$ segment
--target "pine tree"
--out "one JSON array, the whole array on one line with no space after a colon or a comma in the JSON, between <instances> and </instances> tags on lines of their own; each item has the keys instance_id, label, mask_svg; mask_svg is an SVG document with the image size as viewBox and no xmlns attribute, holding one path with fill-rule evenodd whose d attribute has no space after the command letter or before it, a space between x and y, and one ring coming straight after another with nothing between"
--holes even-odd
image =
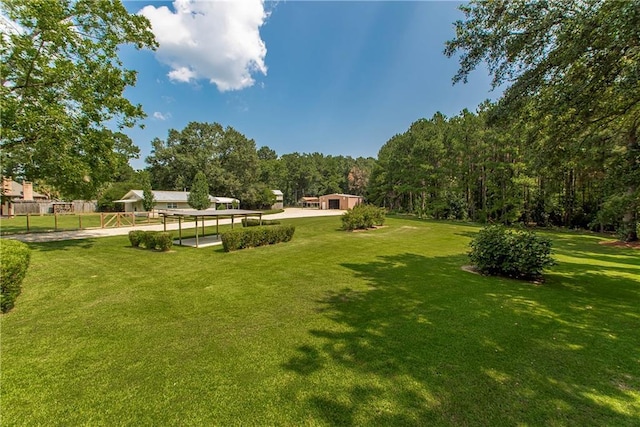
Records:
<instances>
[{"instance_id":1,"label":"pine tree","mask_svg":"<svg viewBox=\"0 0 640 427\"><path fill-rule=\"evenodd\" d=\"M200 170L195 176L193 180L192 186L188 198L188 202L189 206L195 209L200 210L206 209L210 206L211 202L209 198L209 186L205 174Z\"/></svg>"}]
</instances>

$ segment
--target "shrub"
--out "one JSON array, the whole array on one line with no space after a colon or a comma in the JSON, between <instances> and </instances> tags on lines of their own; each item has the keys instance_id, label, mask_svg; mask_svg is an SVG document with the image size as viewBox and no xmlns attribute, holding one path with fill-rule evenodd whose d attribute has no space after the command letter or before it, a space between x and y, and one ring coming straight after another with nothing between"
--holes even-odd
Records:
<instances>
[{"instance_id":1,"label":"shrub","mask_svg":"<svg viewBox=\"0 0 640 427\"><path fill-rule=\"evenodd\" d=\"M281 242L287 242L291 240L295 231L295 227L290 225L274 225L276 226L254 227L231 230L222 234L221 237L224 251L227 252L252 247L274 244Z\"/></svg>"},{"instance_id":2,"label":"shrub","mask_svg":"<svg viewBox=\"0 0 640 427\"><path fill-rule=\"evenodd\" d=\"M133 230L128 233L129 240L132 246L135 247L139 247L139 246L143 241L145 233L145 231L139 230Z\"/></svg>"},{"instance_id":3,"label":"shrub","mask_svg":"<svg viewBox=\"0 0 640 427\"><path fill-rule=\"evenodd\" d=\"M157 245L156 238L159 232L155 231L144 231L144 235L142 241L145 247L152 250L156 248Z\"/></svg>"},{"instance_id":4,"label":"shrub","mask_svg":"<svg viewBox=\"0 0 640 427\"><path fill-rule=\"evenodd\" d=\"M21 285L24 278L30 262L30 251L27 245L21 242L13 240L3 239L0 242L0 309L4 314L13 308L17 297L21 292Z\"/></svg>"},{"instance_id":5,"label":"shrub","mask_svg":"<svg viewBox=\"0 0 640 427\"><path fill-rule=\"evenodd\" d=\"M385 220L385 209L370 205L360 204L349 210L341 217L342 221L342 229L350 231L357 229L366 229L383 225Z\"/></svg>"},{"instance_id":6,"label":"shrub","mask_svg":"<svg viewBox=\"0 0 640 427\"><path fill-rule=\"evenodd\" d=\"M281 221L275 220L262 220L262 224L260 224L260 220L259 219L251 218L244 218L243 217L242 222L243 227L251 227L263 225L264 226L275 225L279 225Z\"/></svg>"},{"instance_id":7,"label":"shrub","mask_svg":"<svg viewBox=\"0 0 640 427\"><path fill-rule=\"evenodd\" d=\"M172 247L173 243L173 236L171 233L165 232L161 232L156 234L155 239L156 246L157 248L163 251L167 251Z\"/></svg>"},{"instance_id":8,"label":"shrub","mask_svg":"<svg viewBox=\"0 0 640 427\"><path fill-rule=\"evenodd\" d=\"M489 275L499 275L524 279L539 278L545 268L552 266L555 262L551 257L551 243L549 239L537 236L533 231L511 231L502 226L489 226L482 229L474 240L470 243L471 249L469 256L472 262L481 273Z\"/></svg>"}]
</instances>

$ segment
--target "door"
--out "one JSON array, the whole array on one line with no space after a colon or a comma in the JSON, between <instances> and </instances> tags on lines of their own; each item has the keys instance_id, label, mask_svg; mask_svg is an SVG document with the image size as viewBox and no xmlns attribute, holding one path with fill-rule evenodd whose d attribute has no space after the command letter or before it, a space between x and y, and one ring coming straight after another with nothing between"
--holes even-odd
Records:
<instances>
[{"instance_id":1,"label":"door","mask_svg":"<svg viewBox=\"0 0 640 427\"><path fill-rule=\"evenodd\" d=\"M340 200L338 199L329 199L329 209L340 209Z\"/></svg>"}]
</instances>

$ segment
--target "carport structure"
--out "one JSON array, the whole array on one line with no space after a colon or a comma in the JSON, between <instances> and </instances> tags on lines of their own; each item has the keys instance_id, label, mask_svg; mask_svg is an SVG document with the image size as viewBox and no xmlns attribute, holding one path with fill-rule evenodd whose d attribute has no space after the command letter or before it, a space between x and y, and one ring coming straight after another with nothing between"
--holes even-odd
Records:
<instances>
[{"instance_id":1,"label":"carport structure","mask_svg":"<svg viewBox=\"0 0 640 427\"><path fill-rule=\"evenodd\" d=\"M219 236L219 222L220 218L230 218L233 229L235 217L247 218L251 216L258 216L261 224L262 218L262 212L250 210L232 209L216 210L212 209L202 210L192 210L183 209L179 210L168 210L160 211L159 214L163 216L163 223L165 233L166 229L167 218L178 217L179 245L182 245L182 218L195 218L195 247L199 248L198 218L201 218L202 228L202 238L204 238L204 229L206 220L216 218L216 236Z\"/></svg>"}]
</instances>

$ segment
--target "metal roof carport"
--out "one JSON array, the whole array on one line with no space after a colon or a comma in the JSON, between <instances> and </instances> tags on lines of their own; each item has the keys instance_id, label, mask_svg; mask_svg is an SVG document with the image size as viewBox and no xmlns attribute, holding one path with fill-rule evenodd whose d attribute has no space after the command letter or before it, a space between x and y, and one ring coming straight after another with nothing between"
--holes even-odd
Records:
<instances>
[{"instance_id":1,"label":"metal roof carport","mask_svg":"<svg viewBox=\"0 0 640 427\"><path fill-rule=\"evenodd\" d=\"M219 236L219 217L231 217L231 226L234 227L234 218L237 216L247 218L250 216L258 216L261 224L262 216L262 212L258 211L235 209L216 210L212 209L202 210L190 210L182 209L180 210L163 210L158 213L163 216L163 223L165 233L166 231L166 221L168 217L178 217L179 229L179 244L182 245L182 226L181 228L182 218L186 217L195 218L195 232L196 248L199 248L198 223L198 218L202 218L203 239L204 237L204 228L205 218L216 218L216 235Z\"/></svg>"}]
</instances>

